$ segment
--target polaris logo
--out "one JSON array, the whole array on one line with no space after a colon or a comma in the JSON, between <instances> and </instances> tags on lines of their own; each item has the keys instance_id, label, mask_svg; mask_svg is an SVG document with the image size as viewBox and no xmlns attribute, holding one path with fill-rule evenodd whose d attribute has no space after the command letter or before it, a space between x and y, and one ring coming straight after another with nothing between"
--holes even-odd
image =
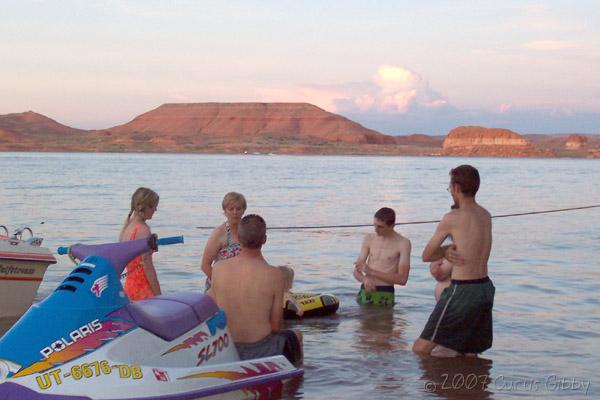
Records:
<instances>
[{"instance_id":1,"label":"polaris logo","mask_svg":"<svg viewBox=\"0 0 600 400\"><path fill-rule=\"evenodd\" d=\"M102 329L102 323L97 319L69 333L69 339L63 337L55 341L51 344L40 351L41 355L45 358L48 358L51 354L62 351L64 349L89 335Z\"/></svg>"},{"instance_id":2,"label":"polaris logo","mask_svg":"<svg viewBox=\"0 0 600 400\"><path fill-rule=\"evenodd\" d=\"M108 286L108 275L105 275L101 277L97 279L96 279L91 287L90 291L96 295L96 297L100 298L102 294L102 293Z\"/></svg>"}]
</instances>

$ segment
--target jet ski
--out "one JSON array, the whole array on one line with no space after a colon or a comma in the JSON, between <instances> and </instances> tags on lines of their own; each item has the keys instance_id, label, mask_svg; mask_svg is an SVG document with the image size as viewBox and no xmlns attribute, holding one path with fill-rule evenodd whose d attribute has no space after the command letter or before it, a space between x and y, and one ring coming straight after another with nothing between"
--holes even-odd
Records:
<instances>
[{"instance_id":1,"label":"jet ski","mask_svg":"<svg viewBox=\"0 0 600 400\"><path fill-rule=\"evenodd\" d=\"M226 315L208 295L192 292L165 294L141 301L131 302L123 291L120 276L127 264L135 257L164 245L184 242L182 237L158 239L153 235L148 238L118 243L95 245L76 244L68 248L59 248L59 254L69 254L80 261L51 295L32 307L0 340L0 400L116 400L178 400L204 398L262 398L277 397L288 380L303 375L303 369L293 366L283 355L240 361L228 328Z\"/></svg>"}]
</instances>

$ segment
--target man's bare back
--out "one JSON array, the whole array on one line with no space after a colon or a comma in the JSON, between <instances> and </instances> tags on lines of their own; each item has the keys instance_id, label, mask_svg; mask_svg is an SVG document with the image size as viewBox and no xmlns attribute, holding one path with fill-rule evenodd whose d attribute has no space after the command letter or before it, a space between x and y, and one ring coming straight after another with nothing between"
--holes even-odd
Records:
<instances>
[{"instance_id":1,"label":"man's bare back","mask_svg":"<svg viewBox=\"0 0 600 400\"><path fill-rule=\"evenodd\" d=\"M453 210L444 217L440 225L447 226L448 236L452 238L455 247L455 251L459 253L463 261L455 264L452 270L452 279L462 280L479 279L488 276L488 262L490 254L492 242L492 229L491 216L489 212L475 202L466 202L465 204L461 204L460 208Z\"/></svg>"},{"instance_id":2,"label":"man's bare back","mask_svg":"<svg viewBox=\"0 0 600 400\"><path fill-rule=\"evenodd\" d=\"M276 268L269 265L263 258L244 249L237 257L219 262L215 267L212 281L215 300L226 312L229 328L235 342L256 342L270 334L279 331L282 321L283 305L283 280L281 272Z\"/></svg>"}]
</instances>

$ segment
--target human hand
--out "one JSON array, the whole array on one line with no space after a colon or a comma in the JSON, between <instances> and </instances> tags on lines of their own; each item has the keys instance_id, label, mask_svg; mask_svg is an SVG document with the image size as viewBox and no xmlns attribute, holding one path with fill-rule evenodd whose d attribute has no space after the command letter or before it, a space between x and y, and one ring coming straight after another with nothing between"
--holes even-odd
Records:
<instances>
[{"instance_id":1,"label":"human hand","mask_svg":"<svg viewBox=\"0 0 600 400\"><path fill-rule=\"evenodd\" d=\"M296 312L297 316L302 317L304 313L304 311L301 307L297 307L297 311Z\"/></svg>"},{"instance_id":2,"label":"human hand","mask_svg":"<svg viewBox=\"0 0 600 400\"><path fill-rule=\"evenodd\" d=\"M363 282L365 288L367 292L372 292L376 291L376 286L372 278L368 277L366 277Z\"/></svg>"},{"instance_id":3,"label":"human hand","mask_svg":"<svg viewBox=\"0 0 600 400\"><path fill-rule=\"evenodd\" d=\"M465 261L464 257L457 251L456 245L452 244L453 245L448 246L445 251L444 254L444 258L445 258L453 265L464 265Z\"/></svg>"},{"instance_id":4,"label":"human hand","mask_svg":"<svg viewBox=\"0 0 600 400\"><path fill-rule=\"evenodd\" d=\"M355 270L362 275L365 271L364 270L367 265L363 262L354 262Z\"/></svg>"},{"instance_id":5,"label":"human hand","mask_svg":"<svg viewBox=\"0 0 600 400\"><path fill-rule=\"evenodd\" d=\"M435 261L430 264L430 272L432 276L433 277L437 280L439 281L441 279L441 275L442 271L441 266L443 262L443 258Z\"/></svg>"}]
</instances>

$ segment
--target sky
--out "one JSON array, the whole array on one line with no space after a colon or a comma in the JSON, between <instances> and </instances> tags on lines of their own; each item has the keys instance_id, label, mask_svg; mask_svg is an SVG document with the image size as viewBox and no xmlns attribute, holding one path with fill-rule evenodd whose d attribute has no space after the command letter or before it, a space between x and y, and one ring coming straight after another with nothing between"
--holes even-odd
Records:
<instances>
[{"instance_id":1,"label":"sky","mask_svg":"<svg viewBox=\"0 0 600 400\"><path fill-rule=\"evenodd\" d=\"M519 133L577 133L600 134L600 6L596 0L499 1L376 1L286 1L149 1L71 1L0 0L0 114L36 111L69 126L85 129L102 129L122 124L165 103L205 102L307 102L349 118L369 128L393 135L417 134L444 135L455 126L472 125L510 129Z\"/></svg>"}]
</instances>

